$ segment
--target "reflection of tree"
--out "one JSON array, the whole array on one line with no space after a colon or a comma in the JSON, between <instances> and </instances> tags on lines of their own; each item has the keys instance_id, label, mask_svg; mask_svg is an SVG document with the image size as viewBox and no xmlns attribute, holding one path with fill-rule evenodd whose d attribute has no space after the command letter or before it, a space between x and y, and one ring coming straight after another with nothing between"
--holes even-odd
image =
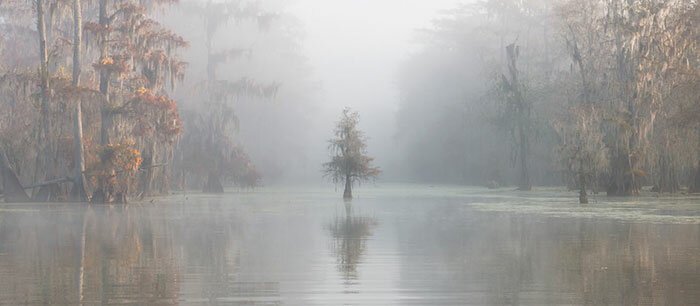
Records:
<instances>
[{"instance_id":1,"label":"reflection of tree","mask_svg":"<svg viewBox=\"0 0 700 306\"><path fill-rule=\"evenodd\" d=\"M103 207L87 213L84 228L86 230L84 240L82 266L78 269L83 271L79 284L83 302L88 303L122 303L126 301L140 303L177 304L180 282L177 260L172 239L158 234L165 232L165 220L153 217L150 210L135 210L128 207Z\"/></svg>"},{"instance_id":2,"label":"reflection of tree","mask_svg":"<svg viewBox=\"0 0 700 306\"><path fill-rule=\"evenodd\" d=\"M39 213L26 211L22 212L3 211L0 215L0 305L51 305L56 304L69 305L76 304L77 295L71 293L75 288L77 274L73 274L71 268L79 255L76 251L77 242L73 234L80 219L78 215Z\"/></svg>"},{"instance_id":3,"label":"reflection of tree","mask_svg":"<svg viewBox=\"0 0 700 306\"><path fill-rule=\"evenodd\" d=\"M700 247L700 232L696 225L633 224L616 222L594 222L577 221L571 225L570 235L571 241L561 239L553 255L557 258L568 285L580 295L582 304L593 305L682 305L695 304L700 296L700 283L697 278L700 267L700 253L695 251Z\"/></svg>"},{"instance_id":4,"label":"reflection of tree","mask_svg":"<svg viewBox=\"0 0 700 306\"><path fill-rule=\"evenodd\" d=\"M79 213L67 213L63 210L30 212L13 212L0 215L0 304L17 305L34 305L51 304L70 305L121 304L125 303L137 305L154 304L164 305L177 304L180 284L178 265L171 239L164 235L166 223L161 219L155 218L148 210L132 209L128 207L89 207Z\"/></svg>"},{"instance_id":5,"label":"reflection of tree","mask_svg":"<svg viewBox=\"0 0 700 306\"><path fill-rule=\"evenodd\" d=\"M188 246L183 249L184 263L190 267L197 267L200 273L190 276L190 286L182 289L188 293L208 299L209 303L215 304L218 299L237 294L241 290L235 286L234 272L235 274L238 249L236 241L239 239L237 226L242 222L233 214L227 214L222 203L214 201L194 208L187 207L182 213L189 216L180 221L176 227L176 234L183 245Z\"/></svg>"},{"instance_id":6,"label":"reflection of tree","mask_svg":"<svg viewBox=\"0 0 700 306\"><path fill-rule=\"evenodd\" d=\"M236 211L225 211L217 201L208 205L184 206L180 209L146 205L124 206L93 206L40 209L24 206L20 212L4 211L0 214L0 305L80 305L117 304L140 305L176 305L185 297L207 298L211 304L219 303L221 298L248 294L252 288L234 278L238 258L237 251L241 223Z\"/></svg>"},{"instance_id":7,"label":"reflection of tree","mask_svg":"<svg viewBox=\"0 0 700 306\"><path fill-rule=\"evenodd\" d=\"M455 208L442 207L431 212L427 217L427 222L409 222L399 230L402 252L421 256L407 256L402 265L403 286L418 290L444 292L445 299L454 298L454 304L467 304L463 299L480 304L514 305L524 303L533 304L630 305L681 305L696 304L700 294L700 282L698 278L700 267L700 227L696 225L670 225L642 223L631 223L609 220L563 219L514 214L462 212ZM425 258L430 258L430 267L437 266L445 269L420 269L426 265ZM468 298L459 294L464 291L478 292ZM415 281L422 278L430 281Z\"/></svg>"},{"instance_id":8,"label":"reflection of tree","mask_svg":"<svg viewBox=\"0 0 700 306\"><path fill-rule=\"evenodd\" d=\"M339 271L342 272L345 280L357 279L357 267L365 250L367 238L372 235L372 230L376 224L376 219L365 216L354 216L350 202L346 204L346 209L345 218L338 216L327 226L334 240L333 251L337 257L338 267Z\"/></svg>"}]
</instances>

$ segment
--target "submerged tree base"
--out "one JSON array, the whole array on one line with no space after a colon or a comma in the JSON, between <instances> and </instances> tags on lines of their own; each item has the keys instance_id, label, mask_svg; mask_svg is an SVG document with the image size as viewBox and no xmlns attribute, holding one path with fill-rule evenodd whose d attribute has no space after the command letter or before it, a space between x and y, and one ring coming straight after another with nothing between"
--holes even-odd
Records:
<instances>
[{"instance_id":1,"label":"submerged tree base","mask_svg":"<svg viewBox=\"0 0 700 306\"><path fill-rule=\"evenodd\" d=\"M589 202L586 190L585 189L581 189L579 195L579 203L582 204L589 204Z\"/></svg>"},{"instance_id":2,"label":"submerged tree base","mask_svg":"<svg viewBox=\"0 0 700 306\"><path fill-rule=\"evenodd\" d=\"M690 184L689 185L688 192L691 193L700 193L700 163L698 163L698 165L696 169L695 174Z\"/></svg>"},{"instance_id":3,"label":"submerged tree base","mask_svg":"<svg viewBox=\"0 0 700 306\"><path fill-rule=\"evenodd\" d=\"M352 183L350 179L348 179L350 178L346 179L343 197L345 199L352 199Z\"/></svg>"},{"instance_id":4,"label":"submerged tree base","mask_svg":"<svg viewBox=\"0 0 700 306\"><path fill-rule=\"evenodd\" d=\"M38 192L33 196L32 200L36 202L49 202L58 201L62 197L60 194L61 190L57 183L45 185L40 187Z\"/></svg>"},{"instance_id":5,"label":"submerged tree base","mask_svg":"<svg viewBox=\"0 0 700 306\"><path fill-rule=\"evenodd\" d=\"M203 188L203 192L206 193L224 193L224 189L220 179L219 178L216 174L210 173L206 182Z\"/></svg>"}]
</instances>

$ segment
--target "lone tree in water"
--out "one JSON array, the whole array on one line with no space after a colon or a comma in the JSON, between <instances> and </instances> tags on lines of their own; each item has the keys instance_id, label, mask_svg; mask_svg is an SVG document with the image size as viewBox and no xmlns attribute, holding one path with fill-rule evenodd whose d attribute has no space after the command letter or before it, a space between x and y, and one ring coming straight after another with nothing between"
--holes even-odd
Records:
<instances>
[{"instance_id":1,"label":"lone tree in water","mask_svg":"<svg viewBox=\"0 0 700 306\"><path fill-rule=\"evenodd\" d=\"M350 110L349 108L344 108L341 119L337 124L335 131L335 137L329 141L329 147L332 157L331 161L324 164L324 172L326 177L330 177L334 183L344 183L345 187L343 196L346 200L352 198L352 185L356 182L361 182L376 178L381 172L379 168L371 165L373 158L366 155L366 138L363 133L357 129L359 118L359 114Z\"/></svg>"}]
</instances>

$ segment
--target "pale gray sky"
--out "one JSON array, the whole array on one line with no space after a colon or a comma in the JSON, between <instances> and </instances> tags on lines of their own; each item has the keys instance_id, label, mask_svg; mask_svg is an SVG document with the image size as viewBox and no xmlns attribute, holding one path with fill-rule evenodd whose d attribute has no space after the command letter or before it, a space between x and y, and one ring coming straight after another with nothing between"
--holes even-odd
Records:
<instances>
[{"instance_id":1,"label":"pale gray sky","mask_svg":"<svg viewBox=\"0 0 700 306\"><path fill-rule=\"evenodd\" d=\"M370 138L369 149L370 153L376 152L377 161L380 165L389 163L395 130L395 118L398 96L396 84L399 63L416 47L413 41L415 30L431 26L431 21L436 18L441 10L454 8L460 0L298 0L289 8L291 13L297 16L303 22L306 33L305 41L306 53L314 70L314 78L320 81L323 87L321 94L324 106L323 125L331 133L333 124L342 108L348 106L360 112L362 120L361 127L366 130Z\"/></svg>"}]
</instances>

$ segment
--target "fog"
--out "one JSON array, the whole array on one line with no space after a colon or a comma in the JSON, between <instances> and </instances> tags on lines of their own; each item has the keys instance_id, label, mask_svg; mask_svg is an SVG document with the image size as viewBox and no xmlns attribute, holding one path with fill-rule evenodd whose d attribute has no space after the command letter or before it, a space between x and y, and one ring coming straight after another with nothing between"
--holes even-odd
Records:
<instances>
[{"instance_id":1,"label":"fog","mask_svg":"<svg viewBox=\"0 0 700 306\"><path fill-rule=\"evenodd\" d=\"M700 3L696 0L21 0L0 0L0 304L19 305L620 305L691 305L700 300L700 52Z\"/></svg>"},{"instance_id":2,"label":"fog","mask_svg":"<svg viewBox=\"0 0 700 306\"><path fill-rule=\"evenodd\" d=\"M397 169L400 165L397 149L397 117L399 96L398 77L401 63L420 48L416 38L419 31L433 27L432 23L443 11L454 8L458 1L325 1L298 0L294 1L262 1L264 9L281 15L278 26L265 33L256 33L253 25L232 23L219 33L216 44L220 49L227 48L254 46L253 56L249 59L219 69L222 75L241 76L241 66L251 76L282 82L282 92L275 101L237 102L240 123L239 140L249 152L252 159L262 172L265 182L275 184L296 182L321 183L321 164L328 159L327 145L342 108L349 107L361 114L360 128L368 137L368 150L384 171L379 180L400 180ZM194 69L204 55L193 50L200 48L202 36L188 35L192 25L173 22L173 26L194 44L185 53L185 58ZM291 56L287 51L293 52L294 62L270 62L268 57ZM176 8L175 13L169 12L163 19L168 20L181 13ZM288 90L297 90L303 85L307 92L291 94ZM269 50L281 46L292 50ZM205 73L189 70L190 75ZM279 33L292 29L292 33ZM292 41L275 41L281 38Z\"/></svg>"},{"instance_id":3,"label":"fog","mask_svg":"<svg viewBox=\"0 0 700 306\"><path fill-rule=\"evenodd\" d=\"M623 196L638 195L644 188L671 193L700 190L700 174L696 95L698 86L696 32L697 2L642 0L630 2L526 0L450 1L366 1L260 0L87 2L80 11L60 1L28 3L12 0L0 5L3 46L1 55L3 115L0 120L8 163L20 184L48 182L71 171L100 173L94 177L107 180L114 171L123 196L136 187L141 195L191 189L222 192L225 186L241 188L295 183L350 182L347 189L362 182L407 182L497 187L515 186L520 190L531 190L535 186L562 186L581 191L582 203L588 190ZM82 127L74 132L72 113L80 108ZM71 152L70 138L89 145L72 144L83 152ZM665 32L670 29L677 35L669 38ZM34 75L38 62L42 75Z\"/></svg>"},{"instance_id":4,"label":"fog","mask_svg":"<svg viewBox=\"0 0 700 306\"><path fill-rule=\"evenodd\" d=\"M300 0L294 1L188 2L162 10L161 20L191 44L180 52L188 65L185 81L173 94L186 115L188 109L201 114L217 91L198 90L202 84L222 82L224 91L239 90L223 104L236 116L223 121L237 123L225 135L252 163L265 184L316 183L328 181L321 175L323 163L329 160L329 143L342 110L347 107L359 114L358 128L366 137L366 154L381 171L378 181L437 183L500 186L516 185L525 190L534 185L566 185L573 189L583 171L594 191L608 189L626 194L644 185L659 185L662 176L672 175L679 182L692 179L694 158L678 147L665 154L664 143L673 132L650 135L652 126L659 132L667 126L656 120L658 111L668 114L669 123L679 112L656 102L637 106L647 112L625 124L637 124L636 143L643 144L644 158L633 161L639 165L615 165L613 152L633 152L632 148L618 147L628 136L608 124L608 118L622 116L623 103L604 104L620 94L607 78L614 65L614 48L602 47L611 40L584 36L597 27L607 31L610 22L590 17L606 12L605 4L550 3L546 1L322 1ZM639 175L632 189L618 186L631 184L623 177L627 167L655 175ZM183 147L190 145L200 132L187 134L192 120L184 119ZM692 87L693 81L679 74L667 77ZM658 159L669 154L678 164L672 169ZM685 96L675 96L676 106L694 103ZM661 89L649 89L646 95L663 95ZM237 88L240 79L255 86ZM693 10L678 4L678 10ZM592 130L580 131L592 125L598 126ZM579 56L585 46L586 58ZM583 109L594 103L592 111Z\"/></svg>"},{"instance_id":5,"label":"fog","mask_svg":"<svg viewBox=\"0 0 700 306\"><path fill-rule=\"evenodd\" d=\"M376 160L384 169L384 178L396 178L397 157L396 146L396 119L398 108L399 90L397 83L400 63L419 47L415 40L418 30L432 27L432 21L444 10L451 9L460 1L448 0L426 1L415 0L411 1L388 0L382 1L345 1L299 0L290 8L290 12L298 17L306 27L305 50L314 71L314 75L321 83L322 110L318 117L326 133L318 136L322 139L329 139L333 124L342 107L350 107L358 111L362 116L361 126L369 137L369 147Z\"/></svg>"}]
</instances>

